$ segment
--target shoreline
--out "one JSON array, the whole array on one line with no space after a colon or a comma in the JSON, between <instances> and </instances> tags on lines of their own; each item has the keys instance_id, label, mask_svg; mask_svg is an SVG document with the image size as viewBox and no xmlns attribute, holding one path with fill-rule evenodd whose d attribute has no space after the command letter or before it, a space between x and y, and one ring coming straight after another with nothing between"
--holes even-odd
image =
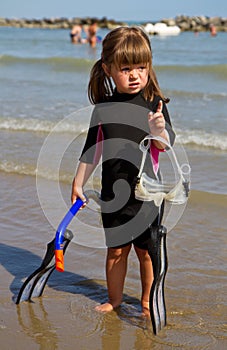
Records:
<instances>
[{"instance_id":1,"label":"shoreline","mask_svg":"<svg viewBox=\"0 0 227 350\"><path fill-rule=\"evenodd\" d=\"M134 21L119 21L111 19L107 19L106 17L101 18L101 19L94 17L78 18L80 17L68 18L63 17L61 18L44 18L40 19L16 18L0 18L0 27L7 27L30 28L55 29L71 29L73 25L79 24L84 25L89 25L92 21L96 21L99 28L103 28L112 29L118 26L128 25ZM227 18L221 17L195 16L190 17L185 15L179 15L178 17L172 18L161 19L160 21L148 21L140 22L140 24L144 26L149 23L152 24L160 23L164 23L168 26L178 26L182 32L187 31L193 31L197 32L206 31L210 31L211 24L215 26L217 31L222 32L220 31L227 32Z\"/></svg>"}]
</instances>

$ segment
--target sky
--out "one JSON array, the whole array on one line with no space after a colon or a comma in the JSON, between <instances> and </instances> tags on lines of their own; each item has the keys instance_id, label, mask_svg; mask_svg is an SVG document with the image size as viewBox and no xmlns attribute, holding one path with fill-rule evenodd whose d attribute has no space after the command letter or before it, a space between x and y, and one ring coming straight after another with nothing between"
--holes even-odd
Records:
<instances>
[{"instance_id":1,"label":"sky","mask_svg":"<svg viewBox=\"0 0 227 350\"><path fill-rule=\"evenodd\" d=\"M135 1L131 0L86 0L88 1L71 0L1 0L0 7L0 17L5 18L34 18L39 19L44 17L49 18L63 17L70 18L77 17L81 18L90 17L96 17L100 19L104 17L118 21L155 21L167 18L174 18L178 15L197 16L204 15L210 17L218 16L219 17L227 17L227 0L139 0Z\"/></svg>"}]
</instances>

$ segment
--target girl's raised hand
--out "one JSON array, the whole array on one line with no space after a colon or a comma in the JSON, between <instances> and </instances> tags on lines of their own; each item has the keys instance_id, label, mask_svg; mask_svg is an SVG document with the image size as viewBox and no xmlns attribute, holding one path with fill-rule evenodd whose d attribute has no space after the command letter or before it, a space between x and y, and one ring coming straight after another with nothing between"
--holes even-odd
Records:
<instances>
[{"instance_id":1,"label":"girl's raised hand","mask_svg":"<svg viewBox=\"0 0 227 350\"><path fill-rule=\"evenodd\" d=\"M149 112L148 117L148 122L150 130L150 133L155 136L158 136L164 131L165 127L165 120L162 112L163 104L162 100L160 100L158 104L157 109L155 113L151 112Z\"/></svg>"}]
</instances>

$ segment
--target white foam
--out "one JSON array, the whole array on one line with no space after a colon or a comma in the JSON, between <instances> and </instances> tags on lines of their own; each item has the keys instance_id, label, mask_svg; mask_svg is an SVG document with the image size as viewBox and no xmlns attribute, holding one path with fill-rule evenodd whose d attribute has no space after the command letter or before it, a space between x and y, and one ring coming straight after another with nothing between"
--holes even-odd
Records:
<instances>
[{"instance_id":1,"label":"white foam","mask_svg":"<svg viewBox=\"0 0 227 350\"><path fill-rule=\"evenodd\" d=\"M21 118L0 118L0 130L19 131L43 132L48 133L50 132L54 129L55 132L71 132L76 133L83 132L87 129L87 124L80 123L75 121L74 123L65 121L64 123L59 123L50 121L34 119L30 118L29 119Z\"/></svg>"},{"instance_id":2,"label":"white foam","mask_svg":"<svg viewBox=\"0 0 227 350\"><path fill-rule=\"evenodd\" d=\"M204 131L198 130L176 130L177 137L177 141L181 143L183 145L193 145L210 148L224 151L227 150L227 139L226 135L217 133L208 133Z\"/></svg>"}]
</instances>

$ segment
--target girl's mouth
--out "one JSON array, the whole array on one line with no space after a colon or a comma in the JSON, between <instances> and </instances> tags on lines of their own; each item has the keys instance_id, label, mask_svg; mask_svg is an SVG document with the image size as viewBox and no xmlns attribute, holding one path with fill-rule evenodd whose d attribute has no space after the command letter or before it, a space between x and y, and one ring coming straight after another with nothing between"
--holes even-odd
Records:
<instances>
[{"instance_id":1,"label":"girl's mouth","mask_svg":"<svg viewBox=\"0 0 227 350\"><path fill-rule=\"evenodd\" d=\"M139 85L139 83L130 83L129 86L129 88L137 88Z\"/></svg>"}]
</instances>

